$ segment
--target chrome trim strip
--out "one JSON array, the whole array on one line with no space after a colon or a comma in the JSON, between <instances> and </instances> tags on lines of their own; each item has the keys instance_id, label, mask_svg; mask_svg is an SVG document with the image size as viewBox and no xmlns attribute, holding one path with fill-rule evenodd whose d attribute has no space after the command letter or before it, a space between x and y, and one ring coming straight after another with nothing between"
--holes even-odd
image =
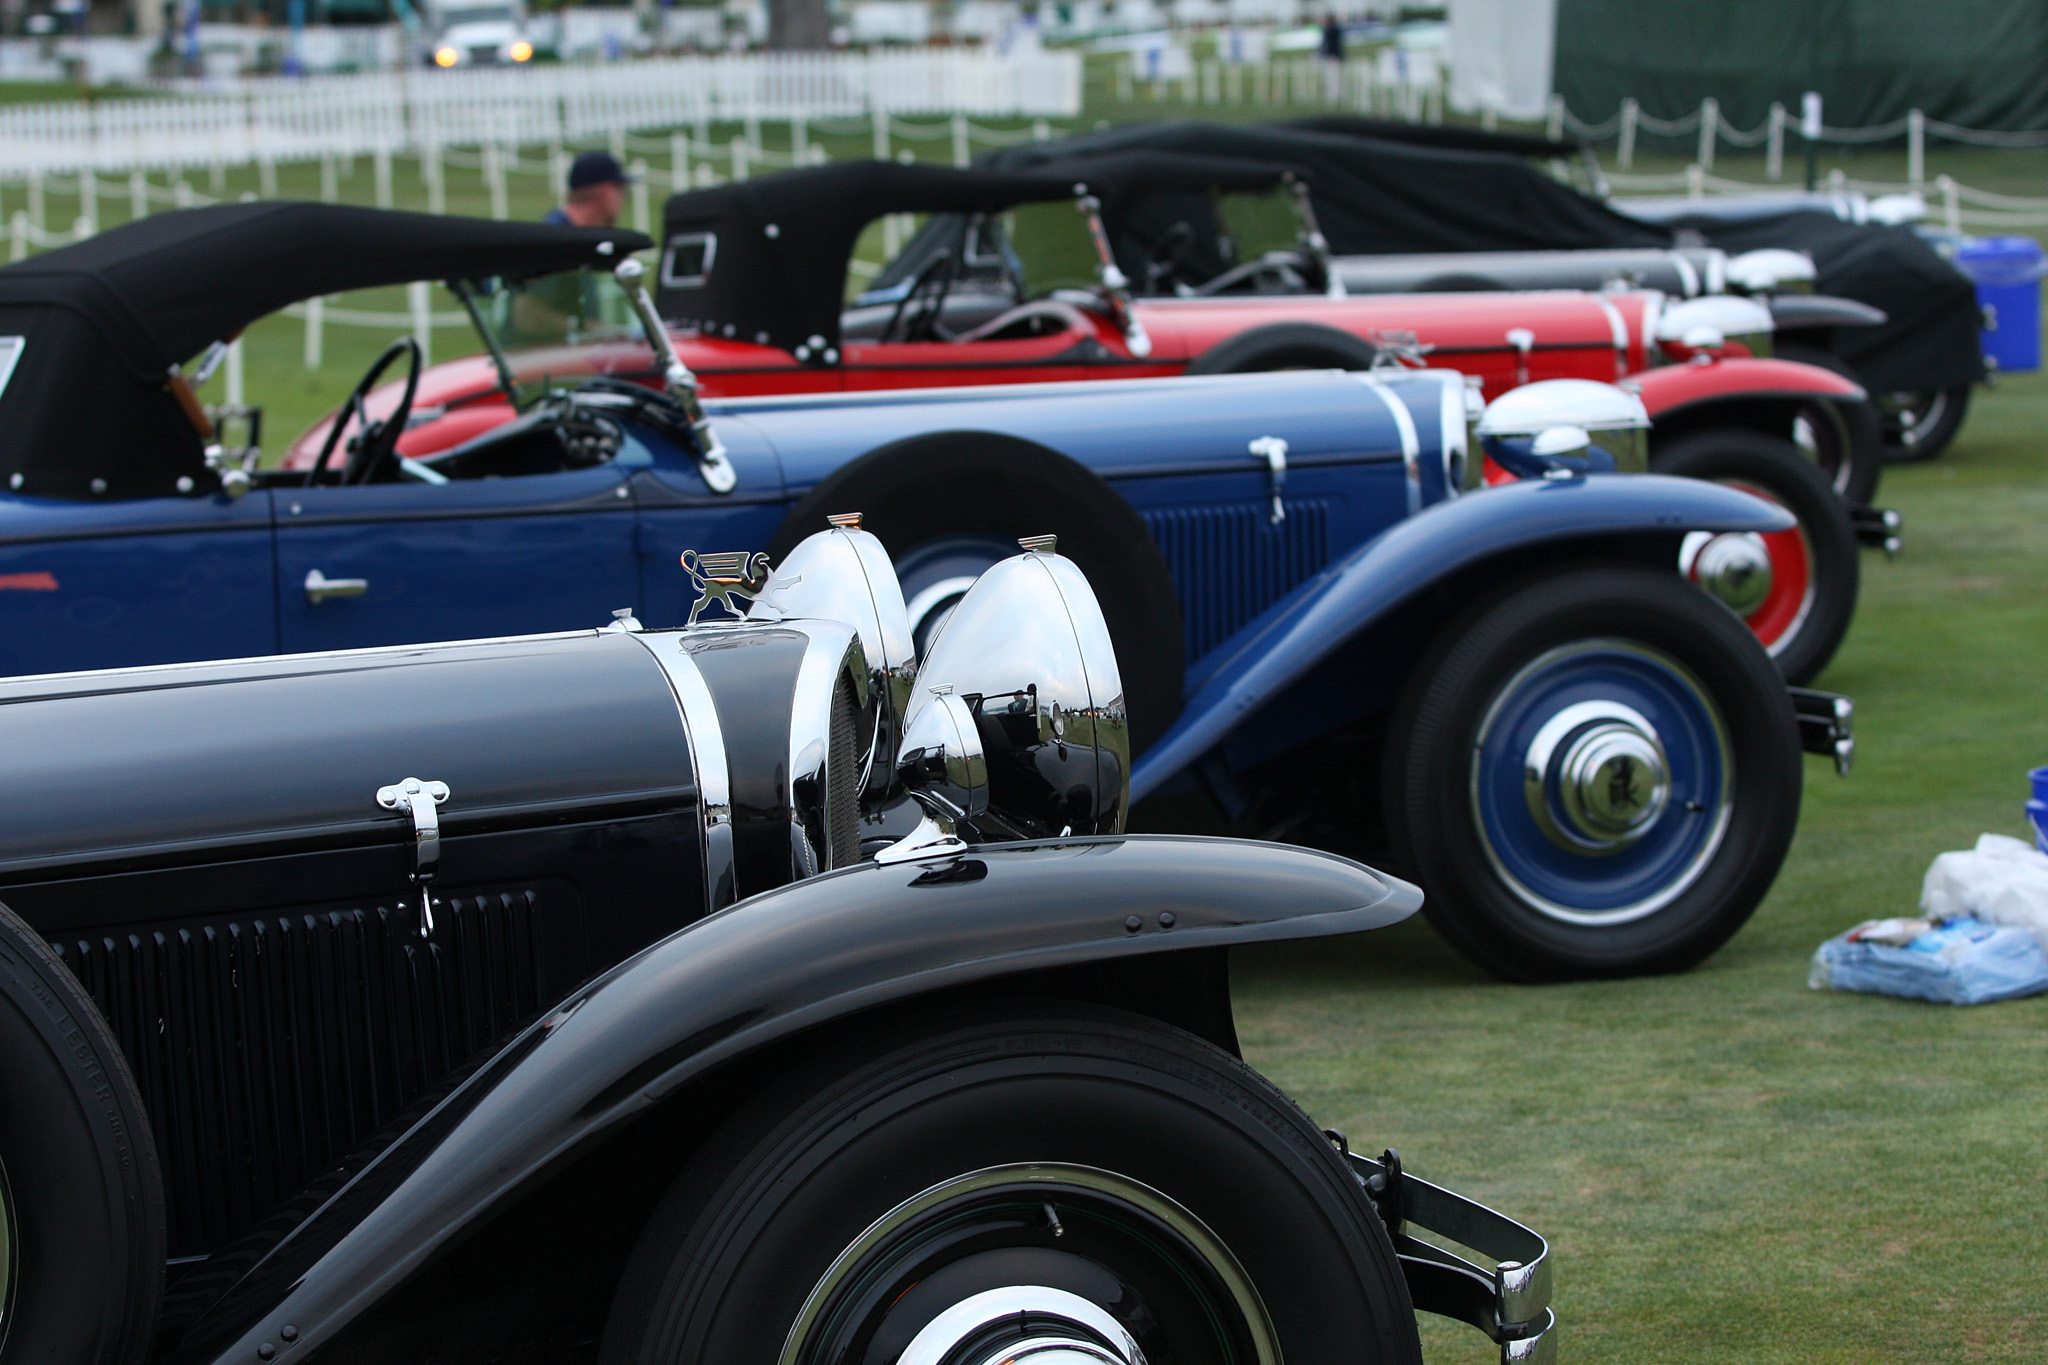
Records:
<instances>
[{"instance_id":1,"label":"chrome trim strip","mask_svg":"<svg viewBox=\"0 0 2048 1365\"><path fill-rule=\"evenodd\" d=\"M1691 261L1681 251L1673 251L1672 257L1678 269L1687 298L1699 296L1701 292L1699 272Z\"/></svg>"},{"instance_id":2,"label":"chrome trim strip","mask_svg":"<svg viewBox=\"0 0 2048 1365\"><path fill-rule=\"evenodd\" d=\"M1615 358L1616 379L1622 378L1628 373L1629 338L1626 323L1618 307L1604 295L1594 295L1609 324L1611 336L1616 353Z\"/></svg>"},{"instance_id":3,"label":"chrome trim strip","mask_svg":"<svg viewBox=\"0 0 2048 1365\"><path fill-rule=\"evenodd\" d=\"M1440 444L1446 501L1453 500L1462 494L1471 456L1466 410L1464 376L1456 371L1441 371L1440 419Z\"/></svg>"},{"instance_id":4,"label":"chrome trim strip","mask_svg":"<svg viewBox=\"0 0 2048 1365\"><path fill-rule=\"evenodd\" d=\"M692 657L680 644L686 634L674 631L651 634L633 633L632 638L646 648L666 677L677 700L696 772L705 849L706 914L721 909L737 900L728 758L714 697Z\"/></svg>"},{"instance_id":5,"label":"chrome trim strip","mask_svg":"<svg viewBox=\"0 0 2048 1365\"><path fill-rule=\"evenodd\" d=\"M788 742L788 796L791 825L791 876L800 879L832 869L831 831L834 812L831 808L830 737L834 691L843 672L852 670L856 705L865 703L869 671L857 628L842 622L822 620L795 620L776 623L781 627L802 632L808 641L793 689Z\"/></svg>"},{"instance_id":6,"label":"chrome trim strip","mask_svg":"<svg viewBox=\"0 0 2048 1365\"><path fill-rule=\"evenodd\" d=\"M1411 414L1405 405L1379 378L1368 372L1354 372L1354 377L1378 396L1388 408L1400 435L1405 478L1407 514L1411 516L1422 510L1419 463L1419 437Z\"/></svg>"}]
</instances>

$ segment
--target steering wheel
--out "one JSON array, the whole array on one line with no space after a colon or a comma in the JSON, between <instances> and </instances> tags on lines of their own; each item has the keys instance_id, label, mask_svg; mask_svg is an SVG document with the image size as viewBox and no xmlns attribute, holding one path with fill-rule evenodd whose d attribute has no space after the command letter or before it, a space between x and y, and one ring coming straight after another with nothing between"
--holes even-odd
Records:
<instances>
[{"instance_id":1,"label":"steering wheel","mask_svg":"<svg viewBox=\"0 0 2048 1365\"><path fill-rule=\"evenodd\" d=\"M952 284L957 277L957 270L938 278L938 271L953 264L954 254L949 247L939 251L917 271L882 331L878 340L886 342L895 336L899 324L903 324L902 342L936 338L938 321ZM928 307L912 321L905 324L906 310L936 280L938 287L937 294Z\"/></svg>"},{"instance_id":2,"label":"steering wheel","mask_svg":"<svg viewBox=\"0 0 2048 1365\"><path fill-rule=\"evenodd\" d=\"M396 441L404 431L412 408L424 362L417 340L407 335L391 342L372 364L339 409L317 458L306 474L305 486L316 486L352 417L361 425L361 431L349 444L340 480L345 486L379 481L397 461ZM409 360L406 381L399 404L383 421L370 421L366 408L366 398L401 354Z\"/></svg>"}]
</instances>

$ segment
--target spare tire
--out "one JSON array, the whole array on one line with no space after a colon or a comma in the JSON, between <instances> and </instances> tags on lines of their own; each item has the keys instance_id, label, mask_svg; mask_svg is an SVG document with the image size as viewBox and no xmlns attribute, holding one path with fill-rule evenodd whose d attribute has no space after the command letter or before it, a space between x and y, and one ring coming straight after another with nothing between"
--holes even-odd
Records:
<instances>
[{"instance_id":1,"label":"spare tire","mask_svg":"<svg viewBox=\"0 0 2048 1365\"><path fill-rule=\"evenodd\" d=\"M1261 372L1291 369L1370 369L1378 353L1376 347L1356 335L1327 326L1301 322L1284 322L1253 328L1216 344L1188 365L1188 375L1206 375Z\"/></svg>"},{"instance_id":2,"label":"spare tire","mask_svg":"<svg viewBox=\"0 0 2048 1365\"><path fill-rule=\"evenodd\" d=\"M0 1280L1 1362L89 1361L99 1365L127 1365L142 1358L150 1345L164 1265L166 1215L157 1157L140 1096L117 1043L89 997L33 929L0 905L0 1244L0 1261L12 1274Z\"/></svg>"},{"instance_id":3,"label":"spare tire","mask_svg":"<svg viewBox=\"0 0 2048 1365\"><path fill-rule=\"evenodd\" d=\"M993 562L1016 552L1019 536L1055 534L1058 552L1074 560L1097 594L1116 650L1129 713L1134 754L1156 740L1179 714L1183 698L1185 649L1179 599L1167 564L1137 512L1101 477L1056 451L1010 435L967 431L922 435L878 448L831 473L796 504L771 542L769 553L777 563L804 537L826 528L829 514L859 512L905 574L906 598L919 596L913 573L953 575L944 581L962 584Z\"/></svg>"}]
</instances>

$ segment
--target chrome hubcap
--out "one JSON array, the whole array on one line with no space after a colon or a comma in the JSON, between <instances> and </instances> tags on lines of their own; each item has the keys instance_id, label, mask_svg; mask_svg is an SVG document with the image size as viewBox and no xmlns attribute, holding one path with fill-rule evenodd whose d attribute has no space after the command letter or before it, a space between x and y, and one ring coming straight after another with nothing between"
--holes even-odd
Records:
<instances>
[{"instance_id":1,"label":"chrome hubcap","mask_svg":"<svg viewBox=\"0 0 2048 1365\"><path fill-rule=\"evenodd\" d=\"M1681 548L1680 569L1709 595L1743 618L1756 611L1767 600L1774 583L1771 559L1762 537L1754 533L1720 533L1690 532Z\"/></svg>"},{"instance_id":2,"label":"chrome hubcap","mask_svg":"<svg viewBox=\"0 0 2048 1365\"><path fill-rule=\"evenodd\" d=\"M1614 701L1592 701L1563 708L1538 730L1525 755L1524 783L1531 814L1548 837L1562 848L1597 854L1611 853L1638 841L1655 823L1670 802L1671 780L1668 758L1653 725L1635 710Z\"/></svg>"},{"instance_id":3,"label":"chrome hubcap","mask_svg":"<svg viewBox=\"0 0 2048 1365\"><path fill-rule=\"evenodd\" d=\"M926 1325L897 1358L896 1365L1039 1365L1146 1365L1138 1345L1120 1323L1098 1305L1075 1294L1046 1286L1020 1285L987 1290L952 1305Z\"/></svg>"}]
</instances>

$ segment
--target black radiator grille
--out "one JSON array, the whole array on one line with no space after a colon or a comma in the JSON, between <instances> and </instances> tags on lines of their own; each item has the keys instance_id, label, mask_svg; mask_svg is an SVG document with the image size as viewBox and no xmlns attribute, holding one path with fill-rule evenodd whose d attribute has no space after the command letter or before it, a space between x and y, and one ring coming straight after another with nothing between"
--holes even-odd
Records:
<instances>
[{"instance_id":1,"label":"black radiator grille","mask_svg":"<svg viewBox=\"0 0 2048 1365\"><path fill-rule=\"evenodd\" d=\"M541 932L573 890L545 885L436 898L433 941L419 937L417 906L381 906L185 921L105 935L75 935L52 944L106 1013L137 1075L164 1164L173 1257L213 1251L257 1222L469 1057L502 1038L541 1007L547 970Z\"/></svg>"},{"instance_id":2,"label":"black radiator grille","mask_svg":"<svg viewBox=\"0 0 2048 1365\"><path fill-rule=\"evenodd\" d=\"M1274 601L1325 566L1328 559L1328 503L1320 498L1285 502L1286 518L1276 526L1270 522L1270 503L1151 509L1140 514L1161 550L1180 593L1189 663L1201 658Z\"/></svg>"}]
</instances>

